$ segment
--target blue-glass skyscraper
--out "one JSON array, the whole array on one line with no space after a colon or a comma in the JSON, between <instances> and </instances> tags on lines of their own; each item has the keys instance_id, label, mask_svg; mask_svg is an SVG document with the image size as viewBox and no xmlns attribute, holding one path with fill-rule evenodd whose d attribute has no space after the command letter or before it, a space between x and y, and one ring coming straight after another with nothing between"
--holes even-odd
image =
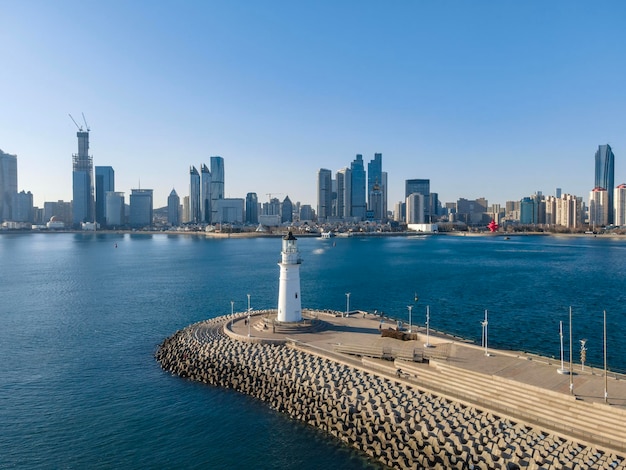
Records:
<instances>
[{"instance_id":1,"label":"blue-glass skyscraper","mask_svg":"<svg viewBox=\"0 0 626 470\"><path fill-rule=\"evenodd\" d=\"M95 166L95 198L96 218L96 222L102 225L106 225L106 192L115 192L114 171L111 166Z\"/></svg>"},{"instance_id":2,"label":"blue-glass skyscraper","mask_svg":"<svg viewBox=\"0 0 626 470\"><path fill-rule=\"evenodd\" d=\"M18 185L17 184L17 156L5 153L0 149L0 222L7 220L15 220L13 212L15 200L17 196Z\"/></svg>"},{"instance_id":3,"label":"blue-glass skyscraper","mask_svg":"<svg viewBox=\"0 0 626 470\"><path fill-rule=\"evenodd\" d=\"M360 220L364 220L366 215L366 175L362 155L357 153L355 160L351 164L351 216L359 219Z\"/></svg>"},{"instance_id":4,"label":"blue-glass skyscraper","mask_svg":"<svg viewBox=\"0 0 626 470\"><path fill-rule=\"evenodd\" d=\"M188 221L191 223L196 224L201 222L201 183L200 176L197 170L194 166L190 166L190 178L189 201L189 208Z\"/></svg>"},{"instance_id":5,"label":"blue-glass skyscraper","mask_svg":"<svg viewBox=\"0 0 626 470\"><path fill-rule=\"evenodd\" d=\"M594 188L600 187L607 190L608 202L608 209L609 213L608 218L608 224L614 224L614 155L609 144L605 145L600 145L595 155L595 175Z\"/></svg>"},{"instance_id":6,"label":"blue-glass skyscraper","mask_svg":"<svg viewBox=\"0 0 626 470\"><path fill-rule=\"evenodd\" d=\"M225 182L224 159L219 156L210 156L210 163L211 185L211 207L212 213L211 222L215 224L221 222L220 217L218 217L218 210L219 204L217 201L224 199L225 189Z\"/></svg>"},{"instance_id":7,"label":"blue-glass skyscraper","mask_svg":"<svg viewBox=\"0 0 626 470\"><path fill-rule=\"evenodd\" d=\"M211 207L211 197L212 175L208 168L205 164L201 164L201 188L200 192L201 204L201 218L202 222L207 223L211 223L212 212Z\"/></svg>"}]
</instances>

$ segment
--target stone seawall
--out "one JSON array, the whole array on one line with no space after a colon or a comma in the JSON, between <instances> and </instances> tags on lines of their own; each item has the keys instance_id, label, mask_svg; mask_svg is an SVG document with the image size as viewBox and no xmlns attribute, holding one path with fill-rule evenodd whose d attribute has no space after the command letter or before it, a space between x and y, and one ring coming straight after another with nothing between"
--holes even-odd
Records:
<instances>
[{"instance_id":1,"label":"stone seawall","mask_svg":"<svg viewBox=\"0 0 626 470\"><path fill-rule=\"evenodd\" d=\"M163 369L185 378L238 391L255 397L293 418L321 429L391 468L426 468L455 469L483 468L496 469L525 468L626 468L624 457L572 441L548 432L422 391L399 380L312 354L299 349L291 344L279 345L238 341L224 335L223 326L231 317L222 317L192 325L179 331L162 343L155 354Z\"/></svg>"}]
</instances>

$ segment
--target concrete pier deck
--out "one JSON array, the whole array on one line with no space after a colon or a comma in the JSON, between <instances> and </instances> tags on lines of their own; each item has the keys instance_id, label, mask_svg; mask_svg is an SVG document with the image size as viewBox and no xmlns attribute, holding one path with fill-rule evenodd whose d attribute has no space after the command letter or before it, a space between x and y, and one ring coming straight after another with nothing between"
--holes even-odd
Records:
<instances>
[{"instance_id":1,"label":"concrete pier deck","mask_svg":"<svg viewBox=\"0 0 626 470\"><path fill-rule=\"evenodd\" d=\"M569 362L564 363L568 373L557 373L561 366L560 360L520 352L490 349L485 349L462 339L430 330L428 337L429 349L423 346L428 341L424 326L412 326L417 339L406 341L381 336L381 329L396 328L394 321L363 312L352 312L347 316L341 312L309 311L304 316L317 318L324 325L315 331L272 331L271 327L264 328L263 318L272 318L272 312L253 313L249 329L245 316L227 324L227 330L243 341L290 342L307 351L350 365L388 376L453 399L549 429L560 434L582 440L591 445L602 445L612 450L626 452L626 377L609 371L607 382L608 397L605 403L605 379L603 370L574 364L572 368L573 390L570 390Z\"/></svg>"},{"instance_id":2,"label":"concrete pier deck","mask_svg":"<svg viewBox=\"0 0 626 470\"><path fill-rule=\"evenodd\" d=\"M426 336L422 328L407 341L381 335L381 329L396 326L395 322L357 311L344 318L340 312L304 311L307 320L300 325L274 323L275 311L254 311L248 316L247 312L210 319L184 328L165 340L154 355L164 370L188 379L235 390L258 398L274 409L322 430L391 468L430 469L626 469L626 379L613 374L608 380L608 403L604 403L604 377L596 370L575 371L573 394L569 388L570 376L557 373L561 362L510 351L489 350L489 357L482 348L458 338L431 332L428 341L431 347L425 348Z\"/></svg>"}]
</instances>

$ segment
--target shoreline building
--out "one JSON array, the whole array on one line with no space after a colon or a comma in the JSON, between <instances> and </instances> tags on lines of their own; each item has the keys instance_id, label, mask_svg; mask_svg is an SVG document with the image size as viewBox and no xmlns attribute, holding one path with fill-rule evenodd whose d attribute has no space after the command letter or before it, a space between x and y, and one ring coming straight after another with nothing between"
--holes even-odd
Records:
<instances>
[{"instance_id":1,"label":"shoreline building","mask_svg":"<svg viewBox=\"0 0 626 470\"><path fill-rule=\"evenodd\" d=\"M201 222L201 182L200 175L195 166L190 166L190 177L189 200L189 213L187 218L187 222L197 224Z\"/></svg>"},{"instance_id":2,"label":"shoreline building","mask_svg":"<svg viewBox=\"0 0 626 470\"><path fill-rule=\"evenodd\" d=\"M168 213L167 220L168 224L175 227L180 225L180 199L175 190L176 189L172 189L167 201L167 215Z\"/></svg>"},{"instance_id":3,"label":"shoreline building","mask_svg":"<svg viewBox=\"0 0 626 470\"><path fill-rule=\"evenodd\" d=\"M129 223L131 227L139 228L152 226L153 222L153 189L131 189L130 202L130 218Z\"/></svg>"},{"instance_id":4,"label":"shoreline building","mask_svg":"<svg viewBox=\"0 0 626 470\"><path fill-rule=\"evenodd\" d=\"M257 225L259 222L259 208L258 197L255 192L250 192L246 194L245 207L245 223L250 224Z\"/></svg>"},{"instance_id":5,"label":"shoreline building","mask_svg":"<svg viewBox=\"0 0 626 470\"><path fill-rule=\"evenodd\" d=\"M387 219L388 215L387 188L387 173L382 171L382 153L375 153L374 158L368 163L367 176L367 192L368 202L367 209L374 219L383 221Z\"/></svg>"},{"instance_id":6,"label":"shoreline building","mask_svg":"<svg viewBox=\"0 0 626 470\"><path fill-rule=\"evenodd\" d=\"M605 225L609 225L613 224L614 212L614 154L609 144L605 145L600 145L595 155L595 173L594 188L604 188L607 192L605 205L606 204L608 212L608 217Z\"/></svg>"},{"instance_id":7,"label":"shoreline building","mask_svg":"<svg viewBox=\"0 0 626 470\"><path fill-rule=\"evenodd\" d=\"M93 157L89 155L89 130L84 131L80 127L77 133L78 147L78 153L72 155L73 170L72 179L73 198L72 203L72 222L75 227L80 226L81 223L94 221L95 216L94 209L94 189L93 166Z\"/></svg>"},{"instance_id":8,"label":"shoreline building","mask_svg":"<svg viewBox=\"0 0 626 470\"><path fill-rule=\"evenodd\" d=\"M13 220L14 216L13 211L18 192L17 177L17 156L0 151L0 222L9 221Z\"/></svg>"},{"instance_id":9,"label":"shoreline building","mask_svg":"<svg viewBox=\"0 0 626 470\"><path fill-rule=\"evenodd\" d=\"M106 204L105 225L109 227L120 227L126 225L125 216L125 192L118 192L110 191L106 193Z\"/></svg>"},{"instance_id":10,"label":"shoreline building","mask_svg":"<svg viewBox=\"0 0 626 470\"><path fill-rule=\"evenodd\" d=\"M208 168L204 163L201 166L200 193L201 217L201 221L205 223L210 224L212 220L211 195L212 175Z\"/></svg>"},{"instance_id":11,"label":"shoreline building","mask_svg":"<svg viewBox=\"0 0 626 470\"><path fill-rule=\"evenodd\" d=\"M211 181L210 185L211 199L211 217L210 221L214 224L221 221L218 218L218 201L224 199L225 189L225 182L224 159L219 156L210 156L210 175Z\"/></svg>"},{"instance_id":12,"label":"shoreline building","mask_svg":"<svg viewBox=\"0 0 626 470\"><path fill-rule=\"evenodd\" d=\"M610 210L609 207L609 194L613 191L608 191L603 187L596 187L590 192L589 201L589 225L594 228L597 227L602 227L608 225L609 215Z\"/></svg>"},{"instance_id":13,"label":"shoreline building","mask_svg":"<svg viewBox=\"0 0 626 470\"><path fill-rule=\"evenodd\" d=\"M357 154L354 161L351 164L351 210L350 215L360 221L364 220L366 216L366 176L363 159L361 154Z\"/></svg>"},{"instance_id":14,"label":"shoreline building","mask_svg":"<svg viewBox=\"0 0 626 470\"><path fill-rule=\"evenodd\" d=\"M331 170L323 168L318 171L317 198L317 217L319 221L326 222L332 215L332 175Z\"/></svg>"},{"instance_id":15,"label":"shoreline building","mask_svg":"<svg viewBox=\"0 0 626 470\"><path fill-rule=\"evenodd\" d=\"M350 169L346 167L336 172L337 190L337 217L346 221L350 219L351 215L351 207L352 203L351 194L351 183L352 173Z\"/></svg>"},{"instance_id":16,"label":"shoreline building","mask_svg":"<svg viewBox=\"0 0 626 470\"><path fill-rule=\"evenodd\" d=\"M614 193L614 212L615 210L614 219L614 224L617 226L621 226L626 225L626 184L620 184L615 188Z\"/></svg>"},{"instance_id":17,"label":"shoreline building","mask_svg":"<svg viewBox=\"0 0 626 470\"><path fill-rule=\"evenodd\" d=\"M102 226L106 225L106 196L108 192L115 192L114 171L111 166L95 166L95 210L96 222Z\"/></svg>"},{"instance_id":18,"label":"shoreline building","mask_svg":"<svg viewBox=\"0 0 626 470\"><path fill-rule=\"evenodd\" d=\"M414 193L424 195L423 208L423 223L431 223L430 198L430 179L409 179L405 181L405 199ZM407 215L405 218L408 224L408 207L407 210Z\"/></svg>"},{"instance_id":19,"label":"shoreline building","mask_svg":"<svg viewBox=\"0 0 626 470\"><path fill-rule=\"evenodd\" d=\"M302 320L302 313L300 291L300 278L299 269L301 264L301 260L297 245L297 240L291 231L282 240L282 247L280 267L277 319L280 322L298 322Z\"/></svg>"}]
</instances>

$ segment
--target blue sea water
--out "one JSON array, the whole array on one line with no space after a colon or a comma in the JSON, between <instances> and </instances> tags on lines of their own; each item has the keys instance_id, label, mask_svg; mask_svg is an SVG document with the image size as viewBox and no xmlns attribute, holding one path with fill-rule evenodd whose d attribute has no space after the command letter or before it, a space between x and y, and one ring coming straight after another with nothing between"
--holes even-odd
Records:
<instances>
[{"instance_id":1,"label":"blue sea water","mask_svg":"<svg viewBox=\"0 0 626 470\"><path fill-rule=\"evenodd\" d=\"M379 468L348 448L321 433L268 409L264 404L237 393L179 379L162 371L152 356L159 343L179 329L203 319L230 313L232 299L235 311L245 311L249 293L252 308L275 308L278 291L278 265L281 243L277 238L211 239L195 236L155 234L3 234L0 239L2 301L0 316L0 468L274 468L278 469ZM625 314L626 241L603 238L513 237L509 240L490 237L418 237L299 239L303 307L345 310L346 292L350 292L350 308L381 312L407 322L409 305L413 305L412 322L424 325L427 304L431 313L431 327L480 342L484 309L489 310L489 343L493 347L531 351L559 357L559 321L563 321L567 335L568 309L572 306L575 361L578 339L588 339L588 363L602 364L603 309L607 314L609 368L626 370Z\"/></svg>"}]
</instances>

